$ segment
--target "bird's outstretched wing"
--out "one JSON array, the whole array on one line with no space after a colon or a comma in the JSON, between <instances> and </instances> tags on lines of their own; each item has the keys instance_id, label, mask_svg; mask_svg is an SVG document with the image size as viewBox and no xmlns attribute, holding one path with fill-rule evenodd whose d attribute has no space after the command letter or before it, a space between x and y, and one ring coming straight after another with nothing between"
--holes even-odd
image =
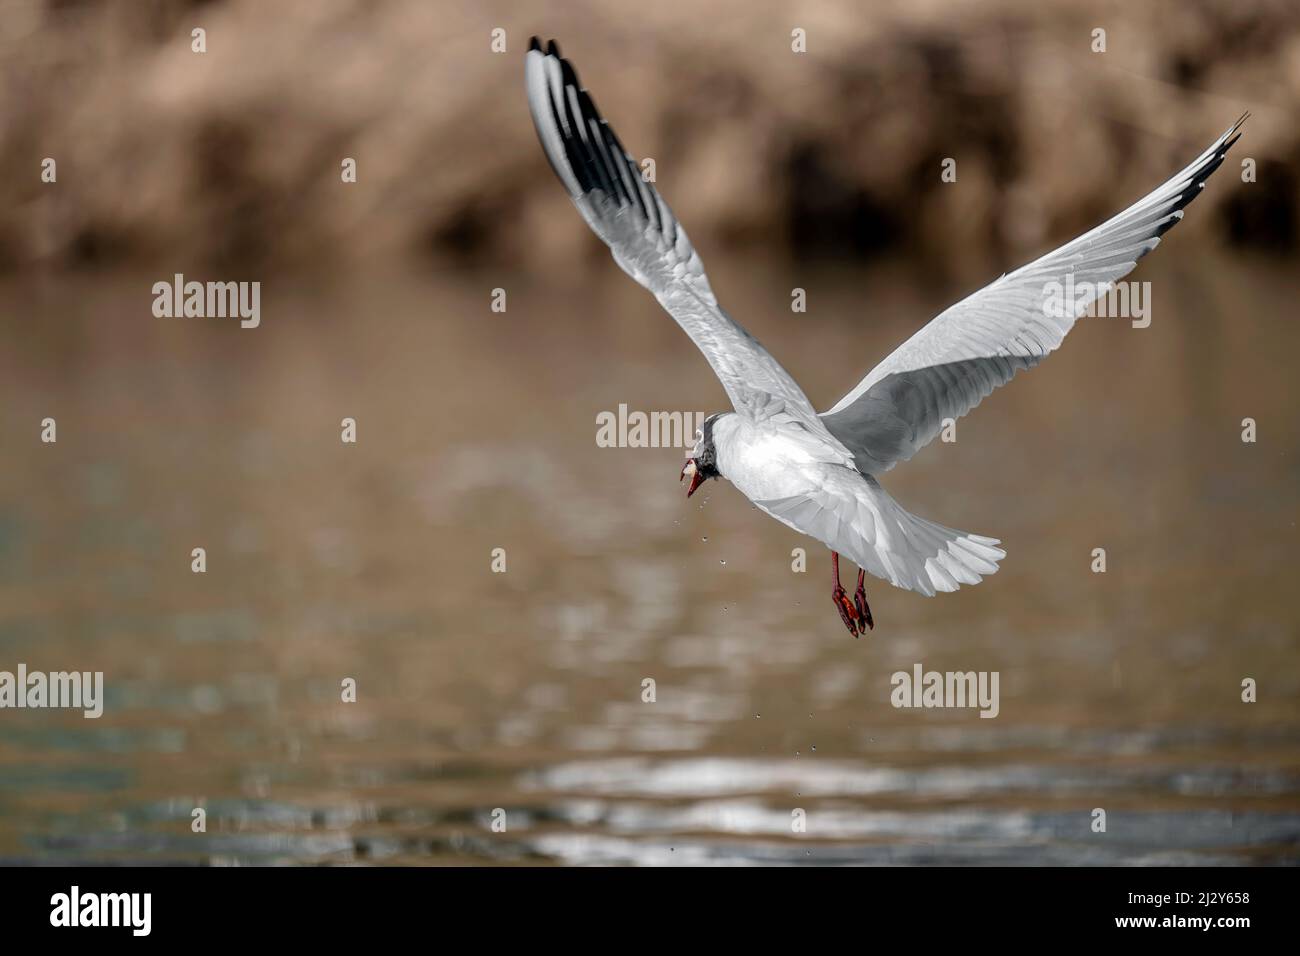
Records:
<instances>
[{"instance_id":1,"label":"bird's outstretched wing","mask_svg":"<svg viewBox=\"0 0 1300 956\"><path fill-rule=\"evenodd\" d=\"M755 420L786 421L800 425L823 458L852 465L852 455L831 435L798 385L762 345L718 306L699 257L677 220L599 112L552 40L544 52L535 37L526 56L526 82L531 115L547 158L590 228L610 247L614 260L653 295L697 345L717 375L737 412Z\"/></svg>"},{"instance_id":2,"label":"bird's outstretched wing","mask_svg":"<svg viewBox=\"0 0 1300 956\"><path fill-rule=\"evenodd\" d=\"M1209 176L1218 168L1239 135L1244 115L1191 164L1130 208L1064 246L1003 277L941 313L881 362L848 394L822 416L829 430L854 453L860 471L876 474L910 458L935 437L946 418L959 419L1020 370L1032 367L1058 347L1079 316L1160 242L1160 236L1182 218L1184 209L1200 192ZM1071 287L1076 291L1068 302L1062 294Z\"/></svg>"}]
</instances>

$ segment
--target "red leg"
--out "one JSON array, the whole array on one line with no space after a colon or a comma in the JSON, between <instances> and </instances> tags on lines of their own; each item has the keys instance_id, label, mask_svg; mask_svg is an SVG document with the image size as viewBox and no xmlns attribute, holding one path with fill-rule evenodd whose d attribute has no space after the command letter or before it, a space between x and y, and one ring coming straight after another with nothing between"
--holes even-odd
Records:
<instances>
[{"instance_id":1,"label":"red leg","mask_svg":"<svg viewBox=\"0 0 1300 956\"><path fill-rule=\"evenodd\" d=\"M866 624L867 628L874 629L874 621L866 597L864 585L865 572L859 568L856 592L854 596L854 603L860 619Z\"/></svg>"},{"instance_id":2,"label":"red leg","mask_svg":"<svg viewBox=\"0 0 1300 956\"><path fill-rule=\"evenodd\" d=\"M857 609L848 597L840 582L839 573L839 556L837 552L832 551L833 577L834 581L833 600L846 627L856 639L860 634L859 613Z\"/></svg>"}]
</instances>

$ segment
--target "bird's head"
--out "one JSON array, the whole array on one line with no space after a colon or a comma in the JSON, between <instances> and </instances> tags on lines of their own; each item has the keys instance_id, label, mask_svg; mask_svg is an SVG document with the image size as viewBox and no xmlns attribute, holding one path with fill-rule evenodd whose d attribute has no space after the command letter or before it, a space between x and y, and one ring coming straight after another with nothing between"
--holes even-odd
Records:
<instances>
[{"instance_id":1,"label":"bird's head","mask_svg":"<svg viewBox=\"0 0 1300 956\"><path fill-rule=\"evenodd\" d=\"M679 482L688 478L690 482L687 492L688 499L706 479L721 477L717 467L716 450L713 439L713 424L716 415L705 420L703 427L696 432L696 442L681 471Z\"/></svg>"}]
</instances>

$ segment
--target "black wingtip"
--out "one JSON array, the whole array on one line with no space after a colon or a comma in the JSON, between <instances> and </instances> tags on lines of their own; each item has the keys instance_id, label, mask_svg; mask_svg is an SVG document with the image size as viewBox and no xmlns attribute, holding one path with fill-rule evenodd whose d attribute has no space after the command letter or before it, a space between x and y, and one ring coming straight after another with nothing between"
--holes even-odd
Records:
<instances>
[{"instance_id":1,"label":"black wingtip","mask_svg":"<svg viewBox=\"0 0 1300 956\"><path fill-rule=\"evenodd\" d=\"M542 48L538 37L535 35L531 37L529 44L529 51L533 51L535 50L540 52Z\"/></svg>"},{"instance_id":2,"label":"black wingtip","mask_svg":"<svg viewBox=\"0 0 1300 956\"><path fill-rule=\"evenodd\" d=\"M1250 117L1249 111L1245 111L1226 132L1224 135L1228 140L1225 144L1224 148L1225 152L1241 136L1241 130L1244 124Z\"/></svg>"},{"instance_id":3,"label":"black wingtip","mask_svg":"<svg viewBox=\"0 0 1300 956\"><path fill-rule=\"evenodd\" d=\"M581 89L581 85L578 79L576 72L570 63L565 59L561 58L560 61L562 81L567 85L571 85L576 89Z\"/></svg>"},{"instance_id":4,"label":"black wingtip","mask_svg":"<svg viewBox=\"0 0 1300 956\"><path fill-rule=\"evenodd\" d=\"M589 92L582 88L579 92L579 104L585 118L597 121L599 124L607 126L607 122L600 113L595 104Z\"/></svg>"}]
</instances>

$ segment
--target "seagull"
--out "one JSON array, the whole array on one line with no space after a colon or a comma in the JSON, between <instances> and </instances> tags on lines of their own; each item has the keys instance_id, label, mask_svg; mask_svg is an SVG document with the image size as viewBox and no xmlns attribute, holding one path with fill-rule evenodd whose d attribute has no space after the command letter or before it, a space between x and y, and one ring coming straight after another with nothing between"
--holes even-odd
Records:
<instances>
[{"instance_id":1,"label":"seagull","mask_svg":"<svg viewBox=\"0 0 1300 956\"><path fill-rule=\"evenodd\" d=\"M794 379L751 334L719 307L700 258L681 225L602 116L553 40L544 48L535 36L526 55L525 74L530 113L547 159L587 224L609 247L616 264L652 294L704 354L735 409L707 416L678 479L689 480L688 499L706 479L726 478L759 509L793 529L823 543L832 553L833 601L846 628L856 638L875 626L863 584L865 573L926 596L981 582L1006 555L997 539L949 528L908 512L881 487L877 477L927 446L948 421L963 417L988 394L1056 349L1079 316L1160 242L1235 144L1247 113L1190 164L1144 198L1093 230L999 279L940 313L889 355L828 411L819 414ZM840 582L839 555L850 558L860 570L852 600ZM1047 290L1075 290L1065 301Z\"/></svg>"}]
</instances>

